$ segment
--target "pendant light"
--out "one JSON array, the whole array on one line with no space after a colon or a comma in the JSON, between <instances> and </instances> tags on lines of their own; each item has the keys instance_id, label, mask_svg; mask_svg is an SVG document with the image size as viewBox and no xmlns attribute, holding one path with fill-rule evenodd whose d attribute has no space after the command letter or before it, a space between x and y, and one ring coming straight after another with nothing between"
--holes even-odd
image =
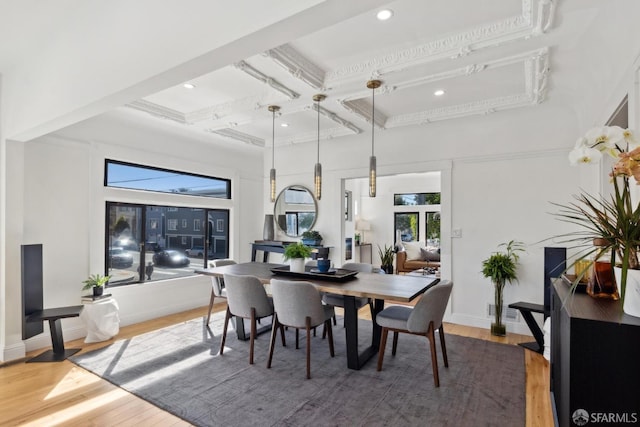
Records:
<instances>
[{"instance_id":1,"label":"pendant light","mask_svg":"<svg viewBox=\"0 0 640 427\"><path fill-rule=\"evenodd\" d=\"M280 107L275 105L269 105L268 109L272 114L272 167L270 171L270 198L271 202L275 202L276 196L276 172L274 164L275 154L275 118L276 112L280 111Z\"/></svg>"},{"instance_id":2,"label":"pendant light","mask_svg":"<svg viewBox=\"0 0 640 427\"><path fill-rule=\"evenodd\" d=\"M317 200L321 200L322 174L322 167L320 163L319 155L320 141L320 102L326 99L326 95L322 94L317 94L313 96L313 101L317 103L316 107L317 111L318 118L317 141L317 161L314 168L314 180L315 196Z\"/></svg>"},{"instance_id":3,"label":"pendant light","mask_svg":"<svg viewBox=\"0 0 640 427\"><path fill-rule=\"evenodd\" d=\"M372 150L370 158L369 171L369 197L376 197L376 177L377 171L376 158L374 154L374 138L375 116L375 89L379 88L382 82L379 80L371 80L367 82L367 88L372 89L372 110L371 121L372 125L371 140L372 140L371 147Z\"/></svg>"}]
</instances>

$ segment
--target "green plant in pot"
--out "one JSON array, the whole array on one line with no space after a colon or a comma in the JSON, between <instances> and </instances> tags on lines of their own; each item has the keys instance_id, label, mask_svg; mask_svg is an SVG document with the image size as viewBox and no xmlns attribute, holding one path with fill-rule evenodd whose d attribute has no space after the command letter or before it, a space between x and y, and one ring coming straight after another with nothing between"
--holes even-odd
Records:
<instances>
[{"instance_id":1,"label":"green plant in pot","mask_svg":"<svg viewBox=\"0 0 640 427\"><path fill-rule=\"evenodd\" d=\"M635 140L632 131L615 126L606 126L589 130L584 137L579 138L569 156L570 164L577 165L599 162L603 152L618 159L611 172L614 193L608 198L583 194L575 196L576 201L566 205L552 203L561 209L555 215L562 221L578 226L579 230L555 236L553 240L569 243L575 248L582 248L578 256L584 258L590 255L597 261L604 254L609 254L610 266L614 266L616 287L610 290L609 296L615 300L618 296L618 289L624 312L640 318L640 265L638 257L640 246L640 206L632 200L630 181L631 177L640 185L640 148ZM581 278L580 274L574 281L572 291L576 287ZM592 273L589 286L593 286L592 279L598 275ZM602 296L607 292L599 292L596 296Z\"/></svg>"},{"instance_id":2,"label":"green plant in pot","mask_svg":"<svg viewBox=\"0 0 640 427\"><path fill-rule=\"evenodd\" d=\"M312 249L300 242L296 242L298 243L293 243L286 246L284 252L284 261L290 261L290 271L295 272L301 273L305 271L305 258L311 257Z\"/></svg>"},{"instance_id":3,"label":"green plant in pot","mask_svg":"<svg viewBox=\"0 0 640 427\"><path fill-rule=\"evenodd\" d=\"M379 256L381 260L381 268L385 273L389 274L393 274L394 269L393 265L394 259L394 247L385 245L383 249L377 244Z\"/></svg>"},{"instance_id":4,"label":"green plant in pot","mask_svg":"<svg viewBox=\"0 0 640 427\"><path fill-rule=\"evenodd\" d=\"M104 276L99 273L94 275L90 275L87 279L83 281L84 286L83 286L82 290L92 289L94 296L100 296L103 294L104 288L108 283L112 276Z\"/></svg>"},{"instance_id":5,"label":"green plant in pot","mask_svg":"<svg viewBox=\"0 0 640 427\"><path fill-rule=\"evenodd\" d=\"M305 245L316 246L320 246L322 243L323 238L322 236L318 231L314 230L308 230L304 232L303 233L301 237L302 241Z\"/></svg>"},{"instance_id":6,"label":"green plant in pot","mask_svg":"<svg viewBox=\"0 0 640 427\"><path fill-rule=\"evenodd\" d=\"M503 252L498 251L482 262L482 272L485 278L490 278L494 286L495 320L491 325L491 335L502 336L506 335L506 325L502 322L503 300L503 291L506 283L517 282L517 269L519 257L518 252L524 251L524 243L512 239L510 242L501 244L497 247L506 247Z\"/></svg>"}]
</instances>

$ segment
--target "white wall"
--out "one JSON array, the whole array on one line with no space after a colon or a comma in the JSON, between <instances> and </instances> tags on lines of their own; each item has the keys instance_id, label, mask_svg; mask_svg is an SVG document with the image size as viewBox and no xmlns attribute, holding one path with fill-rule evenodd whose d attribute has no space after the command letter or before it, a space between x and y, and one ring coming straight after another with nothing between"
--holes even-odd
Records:
<instances>
[{"instance_id":1,"label":"white wall","mask_svg":"<svg viewBox=\"0 0 640 427\"><path fill-rule=\"evenodd\" d=\"M562 224L549 214L555 210L549 202L567 203L583 184L599 182L595 172L568 166L567 155L581 131L573 123L558 120L552 112L545 114L529 108L473 118L377 132L378 176L442 170L442 251L443 277L455 281L448 320L463 324L488 328L492 319L487 314L487 305L493 301L493 286L481 273L481 261L497 250L498 244L515 238L528 244L527 253L521 257L520 284L506 288L505 303L520 301L543 303L543 247L557 244L541 241L565 230ZM343 195L341 189L342 180L367 176L369 148L367 136L355 136L339 141L321 141L321 153L324 175L323 197L320 201L317 228L325 237L325 243L343 252L341 229ZM276 148L279 178L278 190L289 184L302 184L311 188L314 158L312 143ZM370 200L364 189L359 214L375 223L367 234L367 241L393 242L393 188L387 188L382 179L376 200ZM509 331L530 334L526 324L521 320L515 324L508 324ZM452 228L462 229L462 238L451 239ZM402 150L398 149L397 141L402 141ZM265 165L271 161L265 157Z\"/></svg>"},{"instance_id":2,"label":"white wall","mask_svg":"<svg viewBox=\"0 0 640 427\"><path fill-rule=\"evenodd\" d=\"M44 308L79 304L83 280L90 274L104 271L105 209L106 201L116 201L230 209L230 256L241 261L248 261L250 256L250 242L261 236L261 219L254 213L259 210L262 198L261 151L253 149L241 156L232 150L198 143L160 132L121 125L115 131L110 117L91 119L79 129L43 137L25 144L11 143L12 182L10 200L15 209L7 214L12 230L22 230L7 236L7 257L19 266L19 249L21 244L42 243L44 250ZM231 179L233 201L123 190L103 187L103 170L105 158ZM208 305L211 286L210 279L202 276L110 288L111 292L119 303L121 324L126 325L193 308ZM50 345L48 331L21 344L20 273L17 267L11 275L13 285L7 291L7 338L4 352L7 359L19 357L26 351ZM63 320L65 340L83 337L85 333L81 320L77 318Z\"/></svg>"}]
</instances>

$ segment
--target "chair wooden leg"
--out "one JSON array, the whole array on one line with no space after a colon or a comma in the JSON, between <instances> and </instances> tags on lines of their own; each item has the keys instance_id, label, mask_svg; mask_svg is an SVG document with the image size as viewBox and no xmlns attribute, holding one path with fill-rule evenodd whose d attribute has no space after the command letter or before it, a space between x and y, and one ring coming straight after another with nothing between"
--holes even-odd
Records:
<instances>
[{"instance_id":1,"label":"chair wooden leg","mask_svg":"<svg viewBox=\"0 0 640 427\"><path fill-rule=\"evenodd\" d=\"M310 361L311 343L310 337L311 329L311 319L308 315L305 320L306 338L306 369L307 379L311 379L310 370L311 372L310 367L311 359Z\"/></svg>"},{"instance_id":2,"label":"chair wooden leg","mask_svg":"<svg viewBox=\"0 0 640 427\"><path fill-rule=\"evenodd\" d=\"M277 315L274 313L273 317L272 326L271 336L269 349L269 353L267 365L267 369L271 367L272 359L274 351L276 337L277 333L277 329L280 328L282 336L284 333L284 329L279 323L277 319Z\"/></svg>"},{"instance_id":3,"label":"chair wooden leg","mask_svg":"<svg viewBox=\"0 0 640 427\"><path fill-rule=\"evenodd\" d=\"M328 336L330 353L331 357L335 357L334 346L334 344L332 330L331 320L327 320L326 322L325 320L324 330L327 332Z\"/></svg>"},{"instance_id":4,"label":"chair wooden leg","mask_svg":"<svg viewBox=\"0 0 640 427\"><path fill-rule=\"evenodd\" d=\"M228 323L231 316L231 314L229 308L227 307L224 324L223 331L222 340L221 338L220 355L224 354L223 353L224 347L226 339Z\"/></svg>"},{"instance_id":5,"label":"chair wooden leg","mask_svg":"<svg viewBox=\"0 0 640 427\"><path fill-rule=\"evenodd\" d=\"M256 312L254 307L252 307L251 310L251 317L250 321L251 325L250 336L250 350L249 363L252 364L254 363L254 344L255 338L257 334L256 317Z\"/></svg>"},{"instance_id":6,"label":"chair wooden leg","mask_svg":"<svg viewBox=\"0 0 640 427\"><path fill-rule=\"evenodd\" d=\"M399 333L396 331L394 331L393 335L392 354L394 357L396 354L397 349L398 337Z\"/></svg>"},{"instance_id":7,"label":"chair wooden leg","mask_svg":"<svg viewBox=\"0 0 640 427\"><path fill-rule=\"evenodd\" d=\"M379 351L377 366L377 371L381 371L384 357L384 355L388 333L388 329L384 327L383 326L381 333L381 337Z\"/></svg>"},{"instance_id":8,"label":"chair wooden leg","mask_svg":"<svg viewBox=\"0 0 640 427\"><path fill-rule=\"evenodd\" d=\"M209 306L208 310L208 314L206 320L205 325L209 325L211 314L214 303L215 298L215 294L212 289L211 293Z\"/></svg>"},{"instance_id":9,"label":"chair wooden leg","mask_svg":"<svg viewBox=\"0 0 640 427\"><path fill-rule=\"evenodd\" d=\"M286 347L285 334L284 328L282 327L281 326L280 330L282 345L284 347ZM275 314L274 315L275 317Z\"/></svg>"},{"instance_id":10,"label":"chair wooden leg","mask_svg":"<svg viewBox=\"0 0 640 427\"><path fill-rule=\"evenodd\" d=\"M445 338L443 329L443 325L441 325L439 329L440 340L442 352L443 354L444 366L448 368L448 361L446 349Z\"/></svg>"},{"instance_id":11,"label":"chair wooden leg","mask_svg":"<svg viewBox=\"0 0 640 427\"><path fill-rule=\"evenodd\" d=\"M437 361L436 349L435 342L435 336L433 326L431 323L428 330L426 335L429 341L430 345L431 357L432 365L434 380L435 387L439 387L439 379Z\"/></svg>"},{"instance_id":12,"label":"chair wooden leg","mask_svg":"<svg viewBox=\"0 0 640 427\"><path fill-rule=\"evenodd\" d=\"M334 313L333 320L333 325L337 325L337 322L335 314Z\"/></svg>"}]
</instances>

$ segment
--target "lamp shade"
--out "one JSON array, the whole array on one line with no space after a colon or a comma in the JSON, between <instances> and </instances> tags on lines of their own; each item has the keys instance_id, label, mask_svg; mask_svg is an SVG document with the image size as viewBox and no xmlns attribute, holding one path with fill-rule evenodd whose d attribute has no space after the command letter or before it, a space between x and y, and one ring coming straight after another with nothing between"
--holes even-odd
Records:
<instances>
[{"instance_id":1,"label":"lamp shade","mask_svg":"<svg viewBox=\"0 0 640 427\"><path fill-rule=\"evenodd\" d=\"M371 230L371 226L370 222L364 220L360 220L356 222L356 230L361 231L369 231Z\"/></svg>"}]
</instances>

